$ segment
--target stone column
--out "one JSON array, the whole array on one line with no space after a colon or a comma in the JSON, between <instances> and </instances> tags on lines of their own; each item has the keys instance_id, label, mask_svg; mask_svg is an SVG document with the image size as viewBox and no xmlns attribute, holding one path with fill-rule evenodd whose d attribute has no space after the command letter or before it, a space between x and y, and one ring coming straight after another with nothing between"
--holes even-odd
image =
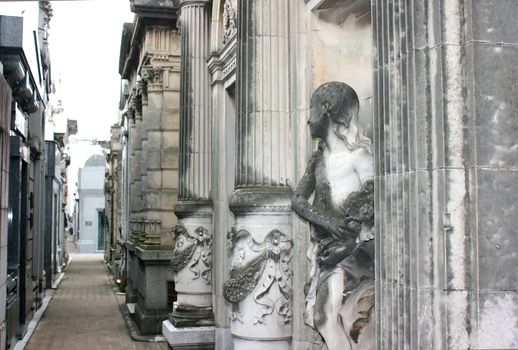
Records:
<instances>
[{"instance_id":1,"label":"stone column","mask_svg":"<svg viewBox=\"0 0 518 350\"><path fill-rule=\"evenodd\" d=\"M508 191L517 186L518 150L513 146L518 135L516 117L518 85L509 76L516 76L517 52L516 24L511 19L518 15L518 2L497 3L455 0L418 2L377 0L372 2L375 52L374 124L376 171L376 313L378 349L496 349L518 347L516 324L518 312L517 273L508 267L518 263L515 221L518 212L516 191Z\"/></svg>"},{"instance_id":2,"label":"stone column","mask_svg":"<svg viewBox=\"0 0 518 350\"><path fill-rule=\"evenodd\" d=\"M292 289L292 278L291 261L293 249L290 204L292 192L290 180L292 176L290 149L291 145L289 104L288 41L288 1L240 0L238 5L237 92L237 157L235 190L231 197L230 207L235 215L234 226L229 238L231 261L230 279L225 284L225 296L233 305L231 320L231 331L233 335L235 349L289 349L292 335Z\"/></svg>"},{"instance_id":3,"label":"stone column","mask_svg":"<svg viewBox=\"0 0 518 350\"><path fill-rule=\"evenodd\" d=\"M180 135L179 186L179 201L175 208L175 213L178 218L178 224L173 231L176 239L176 246L172 262L177 296L170 319L171 323L176 327L213 325L212 298L212 224L211 183L211 118L208 70L206 61L209 53L210 1L204 0L184 0L180 2L181 50Z\"/></svg>"},{"instance_id":4,"label":"stone column","mask_svg":"<svg viewBox=\"0 0 518 350\"><path fill-rule=\"evenodd\" d=\"M140 84L145 86L142 96L143 128L141 169L143 200L145 204L144 213L143 234L140 241L140 246L145 249L160 249L161 226L160 215L160 211L166 209L162 204L161 196L162 188L162 158L160 152L162 141L162 119L166 117L163 112L162 106L164 102L163 95L163 67L143 67L141 70L142 79Z\"/></svg>"},{"instance_id":5,"label":"stone column","mask_svg":"<svg viewBox=\"0 0 518 350\"><path fill-rule=\"evenodd\" d=\"M126 301L130 306L130 311L134 311L134 306L137 300L138 290L138 262L135 253L135 247L139 242L142 233L141 204L141 180L140 171L141 147L141 137L140 133L141 127L141 115L136 111L134 106L130 106L128 110L128 114L130 122L129 138L130 142L129 177L129 212L130 210L129 236L126 242L127 254L127 260L128 282L126 290Z\"/></svg>"}]
</instances>

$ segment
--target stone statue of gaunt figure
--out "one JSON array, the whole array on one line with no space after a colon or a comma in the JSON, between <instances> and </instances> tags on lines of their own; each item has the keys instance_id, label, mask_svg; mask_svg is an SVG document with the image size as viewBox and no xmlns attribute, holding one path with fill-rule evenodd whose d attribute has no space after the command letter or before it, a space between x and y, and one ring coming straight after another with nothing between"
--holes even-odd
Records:
<instances>
[{"instance_id":1,"label":"stone statue of gaunt figure","mask_svg":"<svg viewBox=\"0 0 518 350\"><path fill-rule=\"evenodd\" d=\"M309 126L312 138L319 140L318 147L309 161L305 174L298 185L292 200L292 208L311 225L311 243L308 253L311 264L310 280L306 286L306 301L305 320L307 324L317 330L323 338L329 350L374 349L374 245L374 209L373 158L370 140L364 135L358 121L359 101L356 93L347 83L331 82L321 85L311 97ZM311 205L308 200L314 193L314 199Z\"/></svg>"}]
</instances>

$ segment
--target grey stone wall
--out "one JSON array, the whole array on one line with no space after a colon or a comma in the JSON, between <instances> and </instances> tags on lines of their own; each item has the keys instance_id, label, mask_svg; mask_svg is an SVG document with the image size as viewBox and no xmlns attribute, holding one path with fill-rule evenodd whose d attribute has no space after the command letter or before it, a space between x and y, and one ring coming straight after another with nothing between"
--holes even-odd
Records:
<instances>
[{"instance_id":1,"label":"grey stone wall","mask_svg":"<svg viewBox=\"0 0 518 350\"><path fill-rule=\"evenodd\" d=\"M516 75L516 25L510 19L518 15L518 3L511 1L475 1L431 1L424 3L405 1L373 1L374 62L375 68L374 93L374 135L376 167L376 216L377 340L379 349L398 348L423 349L518 348L517 317L518 313L517 276L509 267L518 264L516 252L518 242L513 225L517 212L515 190L517 153L513 146L518 133L513 97L518 89L511 77Z\"/></svg>"},{"instance_id":2,"label":"grey stone wall","mask_svg":"<svg viewBox=\"0 0 518 350\"><path fill-rule=\"evenodd\" d=\"M7 228L8 206L8 198L9 168L8 164L9 160L9 150L10 140L9 136L11 107L11 90L4 78L0 76L0 143L0 235L0 305L4 306L6 302L6 294L7 288L6 284L7 278L7 243L8 233ZM4 349L6 342L6 330L5 311L0 314L0 349Z\"/></svg>"}]
</instances>

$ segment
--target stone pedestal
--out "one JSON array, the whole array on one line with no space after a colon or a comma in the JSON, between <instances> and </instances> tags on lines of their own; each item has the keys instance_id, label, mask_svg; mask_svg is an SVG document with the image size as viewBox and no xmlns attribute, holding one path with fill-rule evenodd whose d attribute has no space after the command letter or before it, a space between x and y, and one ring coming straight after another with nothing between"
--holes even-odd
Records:
<instances>
[{"instance_id":1,"label":"stone pedestal","mask_svg":"<svg viewBox=\"0 0 518 350\"><path fill-rule=\"evenodd\" d=\"M291 263L293 252L293 242L291 238L291 222L290 203L291 191L287 188L271 188L236 191L232 196L230 205L235 215L234 226L229 236L228 248L231 255L231 265L230 276L224 287L225 298L232 303L231 322L231 332L234 338L234 350L255 349L290 349L292 330L292 278Z\"/></svg>"},{"instance_id":2,"label":"stone pedestal","mask_svg":"<svg viewBox=\"0 0 518 350\"><path fill-rule=\"evenodd\" d=\"M161 331L161 322L168 318L168 283L172 278L169 263L173 253L169 250L150 250L136 247L135 252L140 268L140 277L138 287L138 296L135 311L135 319L141 333L144 334L159 334Z\"/></svg>"},{"instance_id":3,"label":"stone pedestal","mask_svg":"<svg viewBox=\"0 0 518 350\"><path fill-rule=\"evenodd\" d=\"M128 272L126 290L125 289L126 294L125 299L126 303L134 305L137 301L138 289L139 277L137 268L139 263L135 254L135 246L132 241L127 241L125 247L126 245Z\"/></svg>"},{"instance_id":4,"label":"stone pedestal","mask_svg":"<svg viewBox=\"0 0 518 350\"><path fill-rule=\"evenodd\" d=\"M162 321L162 333L166 339L169 345L169 348L173 350L211 350L215 349L214 345L215 337L215 332L214 327L185 327L177 328L168 320Z\"/></svg>"},{"instance_id":5,"label":"stone pedestal","mask_svg":"<svg viewBox=\"0 0 518 350\"><path fill-rule=\"evenodd\" d=\"M173 306L173 311L170 316L171 323L176 327L203 326L214 325L214 318L212 308L212 251L213 247L212 224L212 210L209 202L203 204L199 202L187 204L185 202L176 206L176 213L179 219L178 223L173 232L175 237L176 245L171 262L171 266L174 274L175 286L177 294L177 300Z\"/></svg>"}]
</instances>

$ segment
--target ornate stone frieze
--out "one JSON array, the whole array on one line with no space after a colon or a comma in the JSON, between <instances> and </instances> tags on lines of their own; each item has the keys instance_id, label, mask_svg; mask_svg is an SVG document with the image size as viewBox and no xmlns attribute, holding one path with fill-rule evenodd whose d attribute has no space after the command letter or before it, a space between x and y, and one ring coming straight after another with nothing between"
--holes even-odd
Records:
<instances>
[{"instance_id":1,"label":"ornate stone frieze","mask_svg":"<svg viewBox=\"0 0 518 350\"><path fill-rule=\"evenodd\" d=\"M223 72L223 76L225 77L229 75L231 73L235 71L237 62L236 57L235 57L224 67Z\"/></svg>"},{"instance_id":2,"label":"ornate stone frieze","mask_svg":"<svg viewBox=\"0 0 518 350\"><path fill-rule=\"evenodd\" d=\"M231 0L226 0L224 4L223 19L223 44L225 44L233 38L237 33L237 10L233 1Z\"/></svg>"},{"instance_id":3,"label":"ornate stone frieze","mask_svg":"<svg viewBox=\"0 0 518 350\"><path fill-rule=\"evenodd\" d=\"M238 303L251 295L256 305L254 317L254 324L266 325L266 316L276 312L283 318L283 325L290 324L292 319L291 308L291 300L292 296L291 283L292 274L289 266L293 252L293 241L285 234L277 230L273 230L268 233L263 241L259 242L246 230L237 231L233 230L229 235L229 246L234 252L234 266L231 270L229 279L224 283L224 297L231 303ZM234 310L232 318L236 320L241 320L240 311ZM279 293L270 293L275 287Z\"/></svg>"},{"instance_id":4,"label":"ornate stone frieze","mask_svg":"<svg viewBox=\"0 0 518 350\"><path fill-rule=\"evenodd\" d=\"M206 280L207 285L211 283L212 253L212 238L209 234L208 230L200 226L194 231L195 235L191 236L183 225L176 225L173 229L173 234L176 241L176 247L171 262L171 266L174 273L177 273L186 268L191 272L190 279L195 280L200 278Z\"/></svg>"}]
</instances>

